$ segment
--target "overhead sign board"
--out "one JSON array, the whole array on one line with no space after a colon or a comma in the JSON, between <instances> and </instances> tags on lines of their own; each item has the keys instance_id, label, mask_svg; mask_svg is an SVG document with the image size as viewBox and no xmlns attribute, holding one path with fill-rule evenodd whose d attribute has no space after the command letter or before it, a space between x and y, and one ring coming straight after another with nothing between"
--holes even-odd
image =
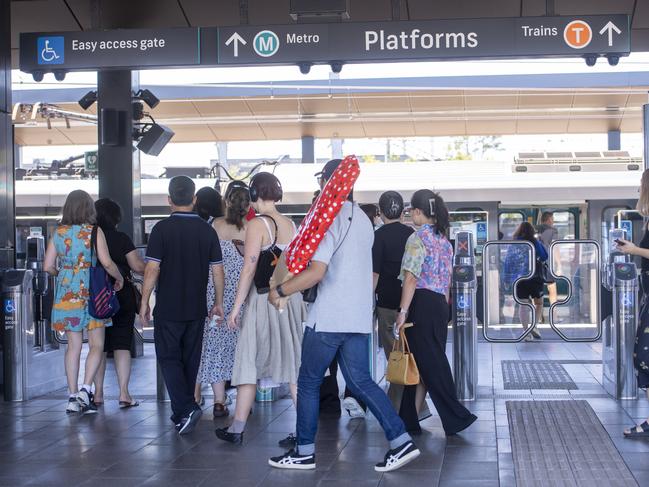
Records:
<instances>
[{"instance_id":1,"label":"overhead sign board","mask_svg":"<svg viewBox=\"0 0 649 487\"><path fill-rule=\"evenodd\" d=\"M20 38L20 68L24 71L42 70L46 71L61 70L76 70L110 68L134 68L188 66L200 64L200 28L176 28L174 29L133 29L55 33L23 33Z\"/></svg>"},{"instance_id":2,"label":"overhead sign board","mask_svg":"<svg viewBox=\"0 0 649 487\"><path fill-rule=\"evenodd\" d=\"M153 30L149 29L20 34L20 69L27 72L62 70L66 71L117 68L137 69L192 66L281 64L347 62L369 62L423 60L593 56L606 55L628 56L630 50L630 28L628 15L499 18L360 23L348 22L324 24L294 24L290 25L184 28Z\"/></svg>"},{"instance_id":3,"label":"overhead sign board","mask_svg":"<svg viewBox=\"0 0 649 487\"><path fill-rule=\"evenodd\" d=\"M372 62L406 60L423 60L477 58L537 57L619 54L624 56L630 52L630 38L629 17L625 15L602 16L501 18L362 23L300 24L265 27L243 26L218 29L218 64L282 64L304 62Z\"/></svg>"}]
</instances>

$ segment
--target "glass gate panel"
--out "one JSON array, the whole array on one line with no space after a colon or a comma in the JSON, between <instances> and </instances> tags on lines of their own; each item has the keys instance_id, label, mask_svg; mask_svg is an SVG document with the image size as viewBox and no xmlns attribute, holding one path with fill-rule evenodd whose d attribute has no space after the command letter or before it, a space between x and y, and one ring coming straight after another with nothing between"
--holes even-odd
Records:
<instances>
[{"instance_id":1,"label":"glass gate panel","mask_svg":"<svg viewBox=\"0 0 649 487\"><path fill-rule=\"evenodd\" d=\"M483 335L487 341L496 342L517 342L522 340L532 331L530 325L536 321L536 314L533 304L528 300L517 297L525 295L525 288L529 283L528 279L534 275L535 251L533 245L526 241L493 241L486 244L483 251L483 280L484 312Z\"/></svg>"},{"instance_id":2,"label":"glass gate panel","mask_svg":"<svg viewBox=\"0 0 649 487\"><path fill-rule=\"evenodd\" d=\"M557 301L551 304L549 313L550 325L555 332L563 339L567 341L597 341L601 335L600 302L601 283L600 272L600 246L596 241L584 240L562 240L553 242L550 248L550 270L556 283L547 286L557 285L561 281L567 282L567 286L556 286L564 292L557 294Z\"/></svg>"}]
</instances>

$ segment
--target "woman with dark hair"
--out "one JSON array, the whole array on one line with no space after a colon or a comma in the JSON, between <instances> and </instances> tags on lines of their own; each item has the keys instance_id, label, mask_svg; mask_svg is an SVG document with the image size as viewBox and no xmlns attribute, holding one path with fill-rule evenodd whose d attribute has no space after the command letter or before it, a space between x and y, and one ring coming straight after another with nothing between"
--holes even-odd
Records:
<instances>
[{"instance_id":1,"label":"woman with dark hair","mask_svg":"<svg viewBox=\"0 0 649 487\"><path fill-rule=\"evenodd\" d=\"M225 217L214 219L213 226L219 236L223 257L223 263L225 271L225 282L223 307L226 321L233 307L240 275L243 267L243 250L247 221L246 217L250 206L250 197L247 185L241 181L233 181L228 186L225 193ZM234 357L238 336L238 329L232 329L209 318L205 321L201 362L197 378L196 402L201 404L201 384L210 384L214 395L213 418L222 417L230 414L226 404L225 382L231 380ZM214 287L208 287L208 307L214 300Z\"/></svg>"},{"instance_id":2,"label":"woman with dark hair","mask_svg":"<svg viewBox=\"0 0 649 487\"><path fill-rule=\"evenodd\" d=\"M62 210L62 218L48 245L44 261L44 270L55 277L55 292L51 320L53 330L58 333L65 332L67 340L67 346L65 356L65 366L69 392L69 397L66 412L96 413L97 408L94 402L91 387L101 363L103 356L105 328L111 326L111 319L102 320L91 317L88 310L90 272L90 268L97 259L107 272L115 281L114 287L117 292L124 286L124 280L117 267L111 258L104 233L101 228L95 228L95 210L93 201L89 194L80 190L75 190L68 195ZM84 330L88 332L89 352L85 362L85 375L81 390L77 387Z\"/></svg>"},{"instance_id":3,"label":"woman with dark hair","mask_svg":"<svg viewBox=\"0 0 649 487\"><path fill-rule=\"evenodd\" d=\"M524 302L531 301L535 308L536 320L542 316L543 306L544 280L541 272L543 264L549 258L544 245L535 237L535 230L530 222L522 222L513 235L513 239L528 241L534 246L536 254L536 260L534 264L534 275L529 279L522 280L517 284L516 295L518 299ZM521 246L511 246L505 258L506 279L511 287L518 278L527 273L527 250ZM527 342L535 338L540 339L541 335L536 329L536 323L531 324L530 313L528 306L519 306L519 312L520 320L525 330L532 326L531 334L526 337Z\"/></svg>"},{"instance_id":4,"label":"woman with dark hair","mask_svg":"<svg viewBox=\"0 0 649 487\"><path fill-rule=\"evenodd\" d=\"M383 224L379 217L379 208L374 204L361 204L360 207L362 211L366 214L373 226L375 228Z\"/></svg>"},{"instance_id":5,"label":"woman with dark hair","mask_svg":"<svg viewBox=\"0 0 649 487\"><path fill-rule=\"evenodd\" d=\"M453 435L469 427L477 418L458 401L450 367L445 351L449 318L449 299L451 279L453 249L446 235L449 227L449 212L440 195L425 189L414 193L411 200L411 217L418 230L408 238L402 263L400 279L404 282L396 323L397 329L401 330L408 321L414 325L404 330L419 370L421 378L440 416L446 436ZM400 411L408 432L420 432L416 403L416 386L406 386L404 390Z\"/></svg>"},{"instance_id":6,"label":"woman with dark hair","mask_svg":"<svg viewBox=\"0 0 649 487\"><path fill-rule=\"evenodd\" d=\"M289 297L284 310L279 312L268 300L271 276L282 253L297 232L292 220L277 211L276 205L282 198L281 182L271 173L258 173L250 181L250 201L259 215L248 223L245 234L244 262L237 289L235 301L227 320L229 328L241 330L236 348L231 383L238 387L234 420L229 428L220 428L215 431L218 438L231 443L241 443L246 423L255 398L257 381L264 387L288 383L294 403L296 402L297 386L305 310L301 295L297 293ZM294 445L294 437L290 436L286 441Z\"/></svg>"},{"instance_id":7,"label":"woman with dark hair","mask_svg":"<svg viewBox=\"0 0 649 487\"><path fill-rule=\"evenodd\" d=\"M131 277L131 271L143 275L145 264L139 255L130 237L126 234L115 229L122 219L122 210L116 202L106 197L95 202L95 208L97 215L97 223L104 233L111 258L116 264L124 280L125 285L117 294L120 305L120 310L112 319L113 326L107 329L104 349L105 353L99 370L95 378L95 402L98 406L104 402L104 382L107 353L113 353L115 366L119 387L119 408L128 408L138 406L139 402L133 399L128 388L130 379L131 367L131 349L133 341L135 316L138 310L135 286Z\"/></svg>"},{"instance_id":8,"label":"woman with dark hair","mask_svg":"<svg viewBox=\"0 0 649 487\"><path fill-rule=\"evenodd\" d=\"M210 223L216 218L223 217L223 200L218 191L210 187L203 187L196 192L196 201L194 211L202 218Z\"/></svg>"}]
</instances>

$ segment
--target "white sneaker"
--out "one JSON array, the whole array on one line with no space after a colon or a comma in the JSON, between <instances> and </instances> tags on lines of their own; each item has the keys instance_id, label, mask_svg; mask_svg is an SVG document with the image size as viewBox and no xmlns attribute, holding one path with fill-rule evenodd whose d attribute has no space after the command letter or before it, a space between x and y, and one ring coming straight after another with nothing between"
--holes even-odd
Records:
<instances>
[{"instance_id":1,"label":"white sneaker","mask_svg":"<svg viewBox=\"0 0 649 487\"><path fill-rule=\"evenodd\" d=\"M364 418L366 413L355 398L351 397L346 397L343 401L343 406L344 408L352 419L359 418Z\"/></svg>"},{"instance_id":2,"label":"white sneaker","mask_svg":"<svg viewBox=\"0 0 649 487\"><path fill-rule=\"evenodd\" d=\"M394 449L388 451L385 456L384 461L375 465L375 471L380 472L388 472L396 470L411 462L420 455L420 450L415 446L413 442L409 440L402 445Z\"/></svg>"},{"instance_id":3,"label":"white sneaker","mask_svg":"<svg viewBox=\"0 0 649 487\"><path fill-rule=\"evenodd\" d=\"M76 396L69 398L68 403L66 407L66 413L70 414L79 413L81 410L81 406L77 400Z\"/></svg>"}]
</instances>

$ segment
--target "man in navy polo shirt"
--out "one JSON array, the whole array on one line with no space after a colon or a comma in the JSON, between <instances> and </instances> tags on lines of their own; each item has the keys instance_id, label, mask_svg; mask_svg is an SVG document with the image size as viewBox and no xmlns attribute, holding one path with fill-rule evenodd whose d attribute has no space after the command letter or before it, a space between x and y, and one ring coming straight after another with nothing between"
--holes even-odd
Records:
<instances>
[{"instance_id":1,"label":"man in navy polo shirt","mask_svg":"<svg viewBox=\"0 0 649 487\"><path fill-rule=\"evenodd\" d=\"M216 295L215 304L209 314L224 320L223 307L224 274L221 249L216 231L193 211L195 200L195 186L192 180L185 176L177 176L170 180L168 198L172 211L171 216L157 223L153 229L148 241L140 317L145 324L150 321L149 299L157 283L156 302L154 313L156 354L171 401L172 413L171 418L180 434L191 433L203 413L194 400L194 389L201 357L204 322L208 314L206 292L211 268Z\"/></svg>"}]
</instances>

